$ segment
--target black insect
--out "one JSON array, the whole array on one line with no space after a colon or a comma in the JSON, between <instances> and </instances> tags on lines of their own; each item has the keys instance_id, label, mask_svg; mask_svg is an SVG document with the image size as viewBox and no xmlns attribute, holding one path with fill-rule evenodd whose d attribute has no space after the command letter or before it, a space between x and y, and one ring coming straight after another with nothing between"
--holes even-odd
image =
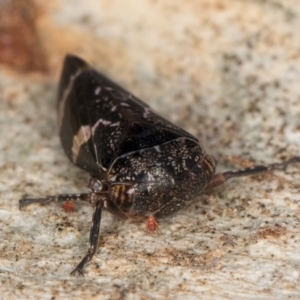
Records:
<instances>
[{"instance_id":1,"label":"black insect","mask_svg":"<svg viewBox=\"0 0 300 300\"><path fill-rule=\"evenodd\" d=\"M285 162L266 166L258 166L246 169L215 174L215 161L211 156L206 154L197 138L153 112L148 105L92 68L85 62L76 56L68 55L65 60L59 88L58 115L60 136L63 147L70 160L77 166L91 174L88 193L51 196L35 199L27 198L20 200L20 208L33 203L45 203L57 201L81 200L95 205L90 234L90 245L86 255L70 275L83 275L83 269L97 251L100 228L101 214L103 207L116 216L123 219L139 216L148 217L147 229L154 232L157 228L155 217L161 217L169 215L179 210L203 191L221 185L227 180L234 177L254 175L272 171L276 169L285 169L289 164L300 162L300 157L295 157Z\"/></svg>"}]
</instances>

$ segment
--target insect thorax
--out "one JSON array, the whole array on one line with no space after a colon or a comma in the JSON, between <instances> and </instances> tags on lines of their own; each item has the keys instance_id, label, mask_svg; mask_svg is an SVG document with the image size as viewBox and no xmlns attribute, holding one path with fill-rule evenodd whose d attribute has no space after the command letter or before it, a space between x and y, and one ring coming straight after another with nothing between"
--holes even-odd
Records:
<instances>
[{"instance_id":1,"label":"insect thorax","mask_svg":"<svg viewBox=\"0 0 300 300\"><path fill-rule=\"evenodd\" d=\"M109 191L110 198L122 211L140 215L145 215L154 214L171 201L180 201L185 202L193 199L201 192L214 172L214 168L202 167L206 157L202 147L195 141L188 138L179 138L154 147L145 148L123 155L115 160L108 173Z\"/></svg>"}]
</instances>

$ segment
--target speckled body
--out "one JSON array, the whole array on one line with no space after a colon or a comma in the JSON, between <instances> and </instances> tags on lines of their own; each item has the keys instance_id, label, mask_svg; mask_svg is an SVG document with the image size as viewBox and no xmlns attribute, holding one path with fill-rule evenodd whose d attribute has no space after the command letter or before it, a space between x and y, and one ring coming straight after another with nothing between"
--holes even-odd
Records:
<instances>
[{"instance_id":1,"label":"speckled body","mask_svg":"<svg viewBox=\"0 0 300 300\"><path fill-rule=\"evenodd\" d=\"M207 155L195 137L153 112L148 105L101 74L93 69L82 60L74 56L67 56L65 62L60 84L58 110L61 141L67 155L74 164L90 173L92 177L98 179L97 188L90 184L91 193L107 193L107 201L112 201L124 213L129 217L137 215L150 216L166 216L182 208L186 202L196 197L205 187L215 172L215 164L213 159Z\"/></svg>"}]
</instances>

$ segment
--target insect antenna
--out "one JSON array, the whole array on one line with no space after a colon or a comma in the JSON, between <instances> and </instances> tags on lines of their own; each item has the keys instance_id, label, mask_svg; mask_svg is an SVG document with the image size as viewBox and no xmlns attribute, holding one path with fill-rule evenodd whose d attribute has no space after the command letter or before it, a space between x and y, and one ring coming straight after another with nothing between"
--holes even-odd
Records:
<instances>
[{"instance_id":1,"label":"insect antenna","mask_svg":"<svg viewBox=\"0 0 300 300\"><path fill-rule=\"evenodd\" d=\"M20 200L19 201L19 208L21 211L24 207L34 203L38 203L42 205L49 204L47 203L54 202L61 202L73 200L74 201L81 201L90 202L90 194L88 193L84 193L80 194L61 194L54 196L47 196L43 198L24 198Z\"/></svg>"}]
</instances>

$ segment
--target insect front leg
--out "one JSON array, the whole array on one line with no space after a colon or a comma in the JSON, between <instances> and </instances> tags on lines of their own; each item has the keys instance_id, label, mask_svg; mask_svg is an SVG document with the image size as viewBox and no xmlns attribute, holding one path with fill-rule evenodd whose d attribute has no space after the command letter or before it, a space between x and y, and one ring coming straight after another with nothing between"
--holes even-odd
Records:
<instances>
[{"instance_id":1,"label":"insect front leg","mask_svg":"<svg viewBox=\"0 0 300 300\"><path fill-rule=\"evenodd\" d=\"M256 175L262 174L270 172L277 170L281 170L285 171L287 167L291 164L298 163L300 163L300 157L297 156L290 159L281 163L277 163L266 165L267 166L260 165L249 168L236 170L234 171L228 171L221 173L219 173L215 174L205 188L205 190L208 190L221 185L226 181L229 179L237 177L251 176Z\"/></svg>"},{"instance_id":2,"label":"insect front leg","mask_svg":"<svg viewBox=\"0 0 300 300\"><path fill-rule=\"evenodd\" d=\"M75 276L83 276L83 269L86 264L91 261L92 258L96 252L98 248L99 238L100 228L102 209L104 205L105 199L106 198L101 198L96 204L93 216L91 229L90 230L90 234L89 243L90 245L86 255L85 256L77 266L70 274L70 275Z\"/></svg>"},{"instance_id":3,"label":"insect front leg","mask_svg":"<svg viewBox=\"0 0 300 300\"><path fill-rule=\"evenodd\" d=\"M76 201L80 201L91 202L91 197L90 193L86 193L82 194L62 194L55 196L47 196L43 198L24 198L20 200L19 201L19 208L21 211L24 207L34 203L38 203L42 205L49 204L47 203L54 202L62 202L71 200Z\"/></svg>"}]
</instances>

